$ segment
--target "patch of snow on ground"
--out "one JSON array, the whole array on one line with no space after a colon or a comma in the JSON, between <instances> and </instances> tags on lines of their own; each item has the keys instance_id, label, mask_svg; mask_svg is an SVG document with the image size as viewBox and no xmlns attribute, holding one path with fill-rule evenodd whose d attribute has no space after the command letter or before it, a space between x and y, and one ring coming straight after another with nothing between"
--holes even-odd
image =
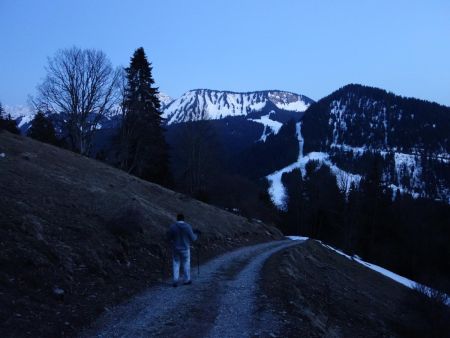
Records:
<instances>
[{"instance_id":1,"label":"patch of snow on ground","mask_svg":"<svg viewBox=\"0 0 450 338\"><path fill-rule=\"evenodd\" d=\"M409 288L413 289L420 285L420 284L416 282L405 277L399 275L391 271L371 263L366 262L357 256L350 256L341 251L321 242L320 240L317 240L321 245L347 258L367 267L368 268L381 274ZM450 306L450 299L448 299L446 304ZM425 288L431 290L431 288L425 286Z\"/></svg>"},{"instance_id":2,"label":"patch of snow on ground","mask_svg":"<svg viewBox=\"0 0 450 338\"><path fill-rule=\"evenodd\" d=\"M302 123L300 122L296 124L296 135L299 142L299 151L298 162L303 157L304 141L301 131L301 129Z\"/></svg>"},{"instance_id":3,"label":"patch of snow on ground","mask_svg":"<svg viewBox=\"0 0 450 338\"><path fill-rule=\"evenodd\" d=\"M311 152L303 156L303 146L304 142L301 131L301 122L296 124L297 138L299 142L299 156L297 161L265 177L268 181L269 185L268 191L272 201L276 207L282 210L286 210L286 203L287 195L286 190L281 180L282 174L291 172L296 169L300 169L303 177L306 173L306 165L308 162L313 160L325 165L329 166L331 171L336 177L339 188L348 192L353 182L358 186L361 179L360 175L347 172L341 169L331 162L327 153L321 152Z\"/></svg>"},{"instance_id":4,"label":"patch of snow on ground","mask_svg":"<svg viewBox=\"0 0 450 338\"><path fill-rule=\"evenodd\" d=\"M262 135L260 139L261 141L265 142L268 135L272 133L276 135L279 131L283 124L281 122L275 121L270 119L270 115L274 112L272 111L267 115L260 117L262 118L256 119L249 119L249 120L254 122L263 124L264 126L264 130ZM268 129L272 130L271 131L271 132L267 130Z\"/></svg>"},{"instance_id":5,"label":"patch of snow on ground","mask_svg":"<svg viewBox=\"0 0 450 338\"><path fill-rule=\"evenodd\" d=\"M299 144L299 155L298 160L290 165L267 176L266 177L269 183L269 194L273 203L281 210L285 210L286 206L286 198L287 196L285 187L282 183L281 178L284 173L289 173L295 169L300 168L300 163L302 158L303 148L303 138L301 132L301 121L296 124L297 137Z\"/></svg>"},{"instance_id":6,"label":"patch of snow on ground","mask_svg":"<svg viewBox=\"0 0 450 338\"><path fill-rule=\"evenodd\" d=\"M329 166L331 171L336 177L338 186L341 190L345 190L348 194L348 192L352 183L358 185L361 179L361 175L350 173L341 169L331 162L327 153L321 152L311 152L301 158L299 162L303 177L306 173L306 164L310 161L316 161L320 163Z\"/></svg>"},{"instance_id":7,"label":"patch of snow on ground","mask_svg":"<svg viewBox=\"0 0 450 338\"><path fill-rule=\"evenodd\" d=\"M422 170L420 161L420 157L412 154L401 153L399 152L395 152L394 157L396 173L398 178L398 185L401 190L407 190L401 183L401 179L404 174L407 174L410 178L410 184L411 188L422 189L422 183L421 178Z\"/></svg>"},{"instance_id":8,"label":"patch of snow on ground","mask_svg":"<svg viewBox=\"0 0 450 338\"><path fill-rule=\"evenodd\" d=\"M287 238L291 240L300 240L302 241L310 239L308 238L310 237L296 236L284 236Z\"/></svg>"},{"instance_id":9,"label":"patch of snow on ground","mask_svg":"<svg viewBox=\"0 0 450 338\"><path fill-rule=\"evenodd\" d=\"M279 102L275 103L276 106L281 109L289 111L294 111L301 112L306 111L306 109L310 106L303 101L299 100L297 101L287 103L283 103Z\"/></svg>"}]
</instances>

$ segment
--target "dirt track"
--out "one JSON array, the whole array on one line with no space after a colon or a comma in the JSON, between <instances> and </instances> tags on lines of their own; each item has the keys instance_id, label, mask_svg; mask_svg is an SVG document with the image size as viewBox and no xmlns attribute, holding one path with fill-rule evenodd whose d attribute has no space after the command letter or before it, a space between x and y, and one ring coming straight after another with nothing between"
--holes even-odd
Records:
<instances>
[{"instance_id":1,"label":"dirt track","mask_svg":"<svg viewBox=\"0 0 450 338\"><path fill-rule=\"evenodd\" d=\"M265 261L274 253L300 243L286 240L271 242L242 248L223 255L202 266L200 276L194 279L192 286L181 286L177 288L172 288L169 281L148 291L107 314L96 322L90 330L84 333L81 337L244 337L276 337L281 323L277 315L268 309L257 308L261 295L258 285L259 274Z\"/></svg>"}]
</instances>

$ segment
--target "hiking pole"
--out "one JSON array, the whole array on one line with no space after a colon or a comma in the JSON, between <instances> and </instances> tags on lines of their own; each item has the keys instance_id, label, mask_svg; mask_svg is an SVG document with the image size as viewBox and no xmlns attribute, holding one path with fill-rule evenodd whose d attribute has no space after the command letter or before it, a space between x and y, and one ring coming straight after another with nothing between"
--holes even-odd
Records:
<instances>
[{"instance_id":1,"label":"hiking pole","mask_svg":"<svg viewBox=\"0 0 450 338\"><path fill-rule=\"evenodd\" d=\"M161 277L161 282L165 281L164 280L165 275L166 257L166 248L164 244L161 249L162 256L162 260Z\"/></svg>"},{"instance_id":2,"label":"hiking pole","mask_svg":"<svg viewBox=\"0 0 450 338\"><path fill-rule=\"evenodd\" d=\"M199 256L200 247L198 246L197 246L197 265L198 277L200 274L200 267L199 258L200 254Z\"/></svg>"}]
</instances>

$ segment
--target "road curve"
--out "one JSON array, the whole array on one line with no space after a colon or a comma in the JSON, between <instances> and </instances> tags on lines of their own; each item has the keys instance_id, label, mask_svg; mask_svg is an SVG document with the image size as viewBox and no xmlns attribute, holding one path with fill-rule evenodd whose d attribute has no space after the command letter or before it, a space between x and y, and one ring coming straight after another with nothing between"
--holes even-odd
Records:
<instances>
[{"instance_id":1,"label":"road curve","mask_svg":"<svg viewBox=\"0 0 450 338\"><path fill-rule=\"evenodd\" d=\"M303 242L299 241L282 240L244 247L222 255L201 266L201 272L199 276L193 271L193 284L189 286L171 287L169 282L154 287L137 296L126 303L117 307L100 317L89 329L82 333L80 337L232 337L276 337L280 323L275 313L258 310L256 304L259 294L258 281L263 264L273 253Z\"/></svg>"}]
</instances>

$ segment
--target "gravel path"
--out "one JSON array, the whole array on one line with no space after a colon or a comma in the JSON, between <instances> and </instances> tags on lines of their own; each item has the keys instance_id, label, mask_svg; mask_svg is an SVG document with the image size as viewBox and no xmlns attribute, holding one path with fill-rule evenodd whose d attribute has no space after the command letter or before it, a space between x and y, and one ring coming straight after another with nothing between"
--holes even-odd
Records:
<instances>
[{"instance_id":1,"label":"gravel path","mask_svg":"<svg viewBox=\"0 0 450 338\"><path fill-rule=\"evenodd\" d=\"M193 284L189 286L181 286L177 288L172 288L169 281L163 285L157 286L151 289L107 313L80 337L276 337L280 321L275 313L257 307L257 300L260 295L258 284L259 274L264 263L271 255L278 251L302 242L285 240L260 244L248 247L241 248L218 257L202 266L200 276L196 276L197 272L193 265L192 272Z\"/></svg>"}]
</instances>

